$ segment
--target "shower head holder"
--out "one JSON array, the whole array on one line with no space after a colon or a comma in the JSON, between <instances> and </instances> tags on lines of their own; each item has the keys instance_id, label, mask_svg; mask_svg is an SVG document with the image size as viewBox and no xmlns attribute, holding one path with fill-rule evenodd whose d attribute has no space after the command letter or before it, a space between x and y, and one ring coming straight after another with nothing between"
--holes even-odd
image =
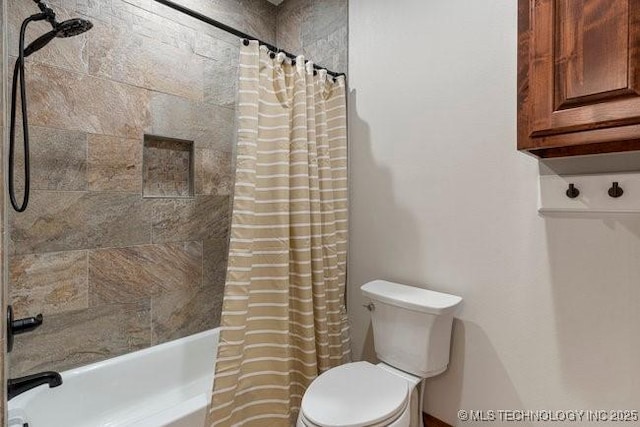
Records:
<instances>
[{"instance_id":1,"label":"shower head holder","mask_svg":"<svg viewBox=\"0 0 640 427\"><path fill-rule=\"evenodd\" d=\"M39 20L46 20L54 27L57 25L56 16L54 11L47 4L40 0L34 0L41 12ZM34 17L36 16L38 15L34 15Z\"/></svg>"}]
</instances>

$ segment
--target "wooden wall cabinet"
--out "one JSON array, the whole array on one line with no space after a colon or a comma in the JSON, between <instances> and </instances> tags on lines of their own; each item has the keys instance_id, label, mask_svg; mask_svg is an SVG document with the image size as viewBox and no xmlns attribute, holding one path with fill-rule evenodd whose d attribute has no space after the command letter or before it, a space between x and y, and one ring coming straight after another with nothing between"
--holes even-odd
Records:
<instances>
[{"instance_id":1,"label":"wooden wall cabinet","mask_svg":"<svg viewBox=\"0 0 640 427\"><path fill-rule=\"evenodd\" d=\"M640 150L640 0L518 0L518 148L541 158Z\"/></svg>"}]
</instances>

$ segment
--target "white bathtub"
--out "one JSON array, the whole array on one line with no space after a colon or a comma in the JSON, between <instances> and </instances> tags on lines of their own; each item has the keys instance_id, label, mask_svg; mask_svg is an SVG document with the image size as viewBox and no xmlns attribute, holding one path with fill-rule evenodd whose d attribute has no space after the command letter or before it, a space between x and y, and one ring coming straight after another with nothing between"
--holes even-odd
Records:
<instances>
[{"instance_id":1,"label":"white bathtub","mask_svg":"<svg viewBox=\"0 0 640 427\"><path fill-rule=\"evenodd\" d=\"M61 373L64 382L61 386L51 389L46 385L35 388L9 401L9 427L23 427L25 422L31 427L198 427L204 426L205 415L213 379L213 369L219 334L219 328L97 363Z\"/></svg>"}]
</instances>

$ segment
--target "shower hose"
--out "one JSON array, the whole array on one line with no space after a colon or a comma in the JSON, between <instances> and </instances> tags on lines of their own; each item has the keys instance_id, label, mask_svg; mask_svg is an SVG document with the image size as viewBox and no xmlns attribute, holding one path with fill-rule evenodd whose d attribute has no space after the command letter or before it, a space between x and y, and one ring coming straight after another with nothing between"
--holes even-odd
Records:
<instances>
[{"instance_id":1,"label":"shower hose","mask_svg":"<svg viewBox=\"0 0 640 427\"><path fill-rule=\"evenodd\" d=\"M29 203L30 183L29 129L28 128L27 105L25 82L25 70L24 61L27 56L37 49L30 49L26 51L24 46L26 29L30 22L47 19L47 15L42 13L31 16L24 20L21 26L20 32L18 57L15 64L12 82L12 99L10 125L8 187L11 204L17 212L23 212ZM22 120L24 163L24 191L22 201L18 203L15 193L15 152L17 95L18 85L20 88L20 99Z\"/></svg>"}]
</instances>

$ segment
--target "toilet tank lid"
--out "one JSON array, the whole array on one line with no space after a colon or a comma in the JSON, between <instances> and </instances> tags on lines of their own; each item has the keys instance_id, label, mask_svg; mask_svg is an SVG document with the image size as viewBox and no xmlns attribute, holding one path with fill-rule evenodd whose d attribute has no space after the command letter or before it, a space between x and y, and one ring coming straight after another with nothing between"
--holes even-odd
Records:
<instances>
[{"instance_id":1,"label":"toilet tank lid","mask_svg":"<svg viewBox=\"0 0 640 427\"><path fill-rule=\"evenodd\" d=\"M363 285L361 289L364 295L373 300L404 308L411 310L424 312L437 315L448 313L454 310L462 300L461 297L416 287L399 284L382 280L374 280Z\"/></svg>"}]
</instances>

